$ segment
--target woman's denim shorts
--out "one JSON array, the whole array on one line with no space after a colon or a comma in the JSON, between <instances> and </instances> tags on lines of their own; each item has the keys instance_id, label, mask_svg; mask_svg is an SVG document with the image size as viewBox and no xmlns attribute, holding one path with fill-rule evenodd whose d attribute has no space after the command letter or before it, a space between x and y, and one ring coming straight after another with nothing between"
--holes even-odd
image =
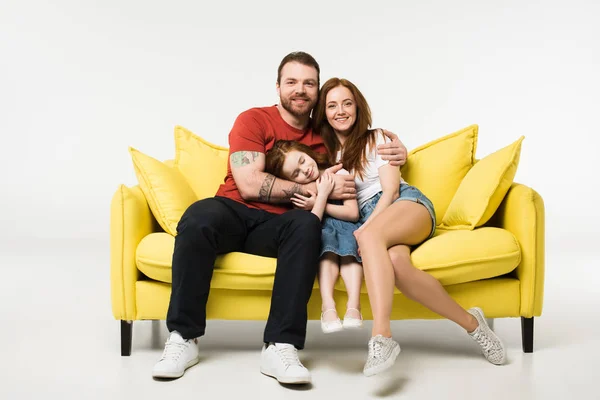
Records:
<instances>
[{"instance_id":1,"label":"woman's denim shorts","mask_svg":"<svg viewBox=\"0 0 600 400\"><path fill-rule=\"evenodd\" d=\"M400 185L400 196L394 203L401 201L412 201L423 205L429 212L432 222L432 229L430 235L426 240L432 237L435 232L436 222L436 218L433 203L417 188L406 183L402 182ZM375 208L377 203L382 196L382 192L379 192L364 203L360 209L360 225L364 224Z\"/></svg>"}]
</instances>

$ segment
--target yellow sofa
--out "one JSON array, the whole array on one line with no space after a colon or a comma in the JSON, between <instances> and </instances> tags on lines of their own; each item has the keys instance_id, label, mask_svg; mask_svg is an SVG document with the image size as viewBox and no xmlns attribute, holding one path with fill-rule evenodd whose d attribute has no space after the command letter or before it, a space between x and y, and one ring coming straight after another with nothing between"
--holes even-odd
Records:
<instances>
[{"instance_id":1,"label":"yellow sofa","mask_svg":"<svg viewBox=\"0 0 600 400\"><path fill-rule=\"evenodd\" d=\"M531 188L515 182L503 171L504 183L494 183L496 189L504 184L506 190L489 195L486 201L495 196L496 203L484 206L491 217L483 219L477 215L471 227L452 223L464 202L456 204L459 192L468 190L469 200L477 197L473 188L464 188L465 182L487 172L483 169L488 158L477 160L475 154L479 127L474 125L412 150L402 171L406 181L422 189L433 200L438 216L438 227L435 236L413 250L412 257L415 266L430 273L444 285L452 297L465 308L479 305L489 318L521 317L523 351L533 352L533 317L541 315L544 284L544 208L542 197ZM152 176L142 174L144 166L134 159L140 184L132 187L120 185L113 196L110 213L111 291L113 317L121 322L121 355L131 354L132 326L134 320L165 320L171 288L171 262L175 240L164 214L156 208L161 192L151 192ZM270 306L271 291L276 263L275 259L235 252L217 257L207 309L207 319L242 320L266 320ZM209 143L181 127L176 127L177 159L160 164L188 180L195 194L194 201L213 193L222 178L227 158L227 149ZM441 317L409 299L396 290L392 319L433 319ZM308 308L309 319L319 319L321 301L317 281ZM372 319L366 288L363 283L361 299L364 319ZM346 302L345 288L341 280L336 284L335 297L341 308ZM203 171L183 165L186 154L191 162L204 162ZM194 152L184 147L191 143L203 154L194 156ZM489 183L487 179L477 182L477 189ZM214 164L214 168L205 169L207 161ZM174 217L175 221L185 207L185 203ZM480 171L468 173L481 163ZM511 164L516 170L514 152ZM465 161L461 168L461 153Z\"/></svg>"}]
</instances>

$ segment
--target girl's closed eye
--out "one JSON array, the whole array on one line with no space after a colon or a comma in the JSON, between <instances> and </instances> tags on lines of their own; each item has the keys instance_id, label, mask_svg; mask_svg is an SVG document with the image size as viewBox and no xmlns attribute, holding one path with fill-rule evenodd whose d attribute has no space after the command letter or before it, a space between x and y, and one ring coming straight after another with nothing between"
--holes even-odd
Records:
<instances>
[{"instance_id":1,"label":"girl's closed eye","mask_svg":"<svg viewBox=\"0 0 600 400\"><path fill-rule=\"evenodd\" d=\"M283 179L304 185L315 181L319 178L321 170L329 167L329 163L327 154L317 152L307 145L295 141L279 140L275 144L267 153L266 160L265 171Z\"/></svg>"},{"instance_id":2,"label":"girl's closed eye","mask_svg":"<svg viewBox=\"0 0 600 400\"><path fill-rule=\"evenodd\" d=\"M296 150L290 150L285 156L282 169L283 175L289 177L289 179L297 183L306 184L315 181L319 175L319 168L316 161L306 153Z\"/></svg>"}]
</instances>

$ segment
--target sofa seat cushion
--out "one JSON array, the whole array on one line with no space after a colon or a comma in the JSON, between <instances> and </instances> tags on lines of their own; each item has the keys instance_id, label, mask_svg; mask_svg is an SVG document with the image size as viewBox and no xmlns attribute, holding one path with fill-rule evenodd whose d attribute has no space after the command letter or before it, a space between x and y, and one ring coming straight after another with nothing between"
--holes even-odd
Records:
<instances>
[{"instance_id":1,"label":"sofa seat cushion","mask_svg":"<svg viewBox=\"0 0 600 400\"><path fill-rule=\"evenodd\" d=\"M438 231L435 236L424 243L412 252L412 261L416 267L430 273L444 285L448 285L462 283L500 276L509 273L519 265L521 258L519 243L512 233L504 229L492 227L486 227L473 230L449 231Z\"/></svg>"},{"instance_id":2,"label":"sofa seat cushion","mask_svg":"<svg viewBox=\"0 0 600 400\"><path fill-rule=\"evenodd\" d=\"M470 282L501 276L513 271L519 264L521 259L520 247L514 235L505 229L490 227L484 227L469 231L436 231L436 235L412 251L412 263L418 268L429 273L438 280L444 286ZM336 284L336 290L345 291L345 287L341 278ZM367 293L364 281L360 292ZM396 287L394 293L400 293Z\"/></svg>"},{"instance_id":3,"label":"sofa seat cushion","mask_svg":"<svg viewBox=\"0 0 600 400\"><path fill-rule=\"evenodd\" d=\"M232 252L227 254L218 256L216 260L211 287L223 289L266 290L271 289L276 265L276 259L248 254L240 252ZM151 279L168 283L172 282L171 268L175 239L172 235L161 232L147 235L139 244L136 253L136 263L139 270Z\"/></svg>"},{"instance_id":4,"label":"sofa seat cushion","mask_svg":"<svg viewBox=\"0 0 600 400\"><path fill-rule=\"evenodd\" d=\"M521 254L517 240L510 232L499 228L485 227L469 231L438 231L435 236L424 243L413 251L412 260L416 267L431 274L445 286L501 276L515 269L520 262ZM211 288L242 290L271 290L276 266L276 259L237 252L217 256ZM152 233L144 238L137 247L136 262L139 270L151 279L171 284L171 264L175 238L167 233ZM342 279L336 283L336 290L345 290ZM364 281L362 291L366 293Z\"/></svg>"}]
</instances>

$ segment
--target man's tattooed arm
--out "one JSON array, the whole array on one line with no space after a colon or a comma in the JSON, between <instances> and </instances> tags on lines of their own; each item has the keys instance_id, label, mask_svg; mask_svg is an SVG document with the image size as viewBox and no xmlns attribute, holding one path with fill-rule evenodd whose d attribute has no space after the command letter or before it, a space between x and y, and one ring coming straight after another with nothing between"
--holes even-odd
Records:
<instances>
[{"instance_id":1,"label":"man's tattooed arm","mask_svg":"<svg viewBox=\"0 0 600 400\"><path fill-rule=\"evenodd\" d=\"M287 189L282 189L282 190L285 194L284 198L282 198L286 201L290 201L291 199L294 195L296 193L303 195L305 195L301 185L295 182L291 189L285 190Z\"/></svg>"},{"instance_id":2,"label":"man's tattooed arm","mask_svg":"<svg viewBox=\"0 0 600 400\"><path fill-rule=\"evenodd\" d=\"M258 200L262 202L269 202L272 190L276 179L274 175L268 174L266 174L266 176L260 188Z\"/></svg>"},{"instance_id":3,"label":"man's tattooed arm","mask_svg":"<svg viewBox=\"0 0 600 400\"><path fill-rule=\"evenodd\" d=\"M261 186L259 193L258 201L269 203L285 203L289 202L295 193L306 194L301 185L297 183L279 179L270 174L264 174L266 175Z\"/></svg>"},{"instance_id":4,"label":"man's tattooed arm","mask_svg":"<svg viewBox=\"0 0 600 400\"><path fill-rule=\"evenodd\" d=\"M232 174L240 193L245 200L265 202L268 203L288 203L295 193L303 194L307 194L307 189L316 191L316 185L313 183L307 185L303 185L278 178L271 174L264 172L265 160L265 155L259 152L245 151L239 151L230 155L230 162Z\"/></svg>"},{"instance_id":5,"label":"man's tattooed arm","mask_svg":"<svg viewBox=\"0 0 600 400\"><path fill-rule=\"evenodd\" d=\"M242 151L232 153L230 158L232 167L239 167L243 166L248 165L255 162L260 154L263 154L259 152Z\"/></svg>"}]
</instances>

